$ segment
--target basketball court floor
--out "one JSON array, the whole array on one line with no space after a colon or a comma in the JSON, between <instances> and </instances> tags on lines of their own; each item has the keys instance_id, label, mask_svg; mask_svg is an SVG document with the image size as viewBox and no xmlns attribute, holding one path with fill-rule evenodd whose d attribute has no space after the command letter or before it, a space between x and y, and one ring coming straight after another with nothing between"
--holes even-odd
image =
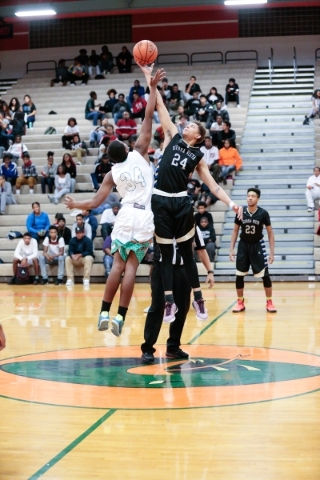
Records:
<instances>
[{"instance_id":1,"label":"basketball court floor","mask_svg":"<svg viewBox=\"0 0 320 480\"><path fill-rule=\"evenodd\" d=\"M191 353L188 361L166 360L165 345L169 326L163 325L157 348L155 365L143 365L140 358L145 316L142 310L149 305L150 293L148 284L136 285L123 333L119 339L108 332L97 332L96 325L104 285L92 285L87 291L79 284L69 290L64 286L0 286L0 319L7 337L7 346L0 354L0 480L52 479L57 480L117 479L191 480L320 480L320 283L275 283L274 288L274 301L279 313L266 313L262 283L247 284L245 295L247 311L238 315L231 312L235 299L234 284L216 284L213 290L204 289L210 321L204 323L196 320L193 309L189 313L183 336L183 349Z\"/></svg>"}]
</instances>

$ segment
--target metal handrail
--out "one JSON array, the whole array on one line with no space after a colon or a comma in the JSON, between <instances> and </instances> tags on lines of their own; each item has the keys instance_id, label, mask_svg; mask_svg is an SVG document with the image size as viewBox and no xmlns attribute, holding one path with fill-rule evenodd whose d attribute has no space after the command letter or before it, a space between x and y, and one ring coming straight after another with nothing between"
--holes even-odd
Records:
<instances>
[{"instance_id":1,"label":"metal handrail","mask_svg":"<svg viewBox=\"0 0 320 480\"><path fill-rule=\"evenodd\" d=\"M315 51L315 61L318 62L316 61L320 60L320 48L317 48Z\"/></svg>"},{"instance_id":2,"label":"metal handrail","mask_svg":"<svg viewBox=\"0 0 320 480\"><path fill-rule=\"evenodd\" d=\"M219 51L213 51L209 52L196 52L192 54L191 55L191 63L189 64L193 65L195 63L219 63L223 64L223 53ZM217 55L215 54L219 55L219 58L218 59L208 60L193 60L194 56L199 55Z\"/></svg>"},{"instance_id":3,"label":"metal handrail","mask_svg":"<svg viewBox=\"0 0 320 480\"><path fill-rule=\"evenodd\" d=\"M160 65L160 63L165 64L183 64L187 63L187 65L190 65L190 59L188 54L184 53L173 53L171 54L162 54L158 55L157 60L157 65ZM166 61L160 62L160 57L168 57L168 56L172 57L173 56L185 56L186 58L186 60L180 61Z\"/></svg>"},{"instance_id":4,"label":"metal handrail","mask_svg":"<svg viewBox=\"0 0 320 480\"><path fill-rule=\"evenodd\" d=\"M271 54L269 58L269 73L270 85L272 84L273 70L274 72L273 65L273 48L271 48Z\"/></svg>"},{"instance_id":5,"label":"metal handrail","mask_svg":"<svg viewBox=\"0 0 320 480\"><path fill-rule=\"evenodd\" d=\"M294 82L296 85L296 75L298 70L297 63L296 49L294 46L293 66L294 74Z\"/></svg>"},{"instance_id":6,"label":"metal handrail","mask_svg":"<svg viewBox=\"0 0 320 480\"><path fill-rule=\"evenodd\" d=\"M229 62L236 61L256 61L258 65L258 52L255 50L237 50L235 51L229 51L225 52L225 63L226 65L229 60ZM227 58L228 54L232 54L233 53L254 53L256 57L252 58L239 58L229 59Z\"/></svg>"},{"instance_id":7,"label":"metal handrail","mask_svg":"<svg viewBox=\"0 0 320 480\"><path fill-rule=\"evenodd\" d=\"M48 60L46 61L31 61L26 64L26 73L28 73L32 71L38 71L55 70L57 67L57 62L54 60ZM32 64L40 64L47 63L54 63L54 67L46 68L33 69L29 68L29 65Z\"/></svg>"}]
</instances>

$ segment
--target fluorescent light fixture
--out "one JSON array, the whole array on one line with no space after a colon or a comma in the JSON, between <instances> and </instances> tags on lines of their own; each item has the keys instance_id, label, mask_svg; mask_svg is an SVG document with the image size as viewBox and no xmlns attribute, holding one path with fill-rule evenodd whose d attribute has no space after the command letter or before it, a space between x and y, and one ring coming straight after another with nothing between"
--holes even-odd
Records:
<instances>
[{"instance_id":1,"label":"fluorescent light fixture","mask_svg":"<svg viewBox=\"0 0 320 480\"><path fill-rule=\"evenodd\" d=\"M47 9L43 10L33 10L19 11L15 12L15 15L19 17L26 17L41 16L56 15L56 11L55 11L52 9Z\"/></svg>"},{"instance_id":2,"label":"fluorescent light fixture","mask_svg":"<svg viewBox=\"0 0 320 480\"><path fill-rule=\"evenodd\" d=\"M234 6L245 5L264 4L267 3L268 0L228 0L224 1L225 6L226 5L230 5Z\"/></svg>"}]
</instances>

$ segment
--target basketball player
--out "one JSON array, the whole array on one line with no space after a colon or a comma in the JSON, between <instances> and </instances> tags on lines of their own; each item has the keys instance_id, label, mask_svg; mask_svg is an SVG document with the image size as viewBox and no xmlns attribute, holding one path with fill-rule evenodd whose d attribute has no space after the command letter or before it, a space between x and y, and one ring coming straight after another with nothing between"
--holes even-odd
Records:
<instances>
[{"instance_id":1,"label":"basketball player","mask_svg":"<svg viewBox=\"0 0 320 480\"><path fill-rule=\"evenodd\" d=\"M233 312L238 313L244 311L245 307L243 295L244 285L244 276L247 275L251 265L254 276L258 278L262 278L266 296L266 308L268 312L276 313L276 309L272 301L272 283L269 275L268 264L272 264L274 260L274 235L270 220L269 213L265 210L258 206L261 193L258 188L249 188L247 192L247 207L244 208L242 221L236 216L234 228L231 236L230 253L230 260L235 261L234 247L237 239L240 227L241 230L236 259L236 285L238 300ZM270 252L269 259L267 259L265 244L263 238L263 229L265 225L269 241Z\"/></svg>"},{"instance_id":2,"label":"basketball player","mask_svg":"<svg viewBox=\"0 0 320 480\"><path fill-rule=\"evenodd\" d=\"M0 325L0 351L4 349L6 345L6 340L5 336L4 331L1 324Z\"/></svg>"},{"instance_id":3,"label":"basketball player","mask_svg":"<svg viewBox=\"0 0 320 480\"><path fill-rule=\"evenodd\" d=\"M109 329L109 313L113 299L119 287L122 274L124 274L121 285L120 298L118 313L112 321L112 333L116 336L120 336L133 291L136 272L139 264L145 255L153 236L154 227L151 206L151 199L153 184L153 170L148 155L148 149L151 139L153 114L155 109L157 85L166 73L162 70L158 70L152 79L151 75L152 67L145 76L150 87L150 94L146 108L145 117L141 127L141 133L135 144L134 151L129 153L128 146L117 140L110 143L108 151L111 161L114 165L109 173L105 177L99 190L90 201L77 202L71 197L67 197L65 202L68 208L93 209L103 203L115 184L122 199L122 207L117 216L111 236L112 240L111 250L114 255L114 263L107 280L98 323L98 330L103 331Z\"/></svg>"},{"instance_id":4,"label":"basketball player","mask_svg":"<svg viewBox=\"0 0 320 480\"><path fill-rule=\"evenodd\" d=\"M157 109L162 127L165 134L165 148L161 159L158 164L155 176L155 186L152 198L152 209L154 214L155 232L156 239L160 247L162 258L162 273L165 298L165 311L163 321L169 323L174 322L177 309L173 293L173 267L172 262L174 237L179 245L179 250L183 259L185 269L194 293L193 307L196 311L197 319L206 320L208 315L201 292L197 269L192 253L192 247L194 232L193 203L187 195L187 184L190 176L196 168L201 179L209 188L212 193L236 212L241 219L242 208L231 201L229 197L217 184L211 176L200 148L206 134L206 130L200 122L190 122L184 129L181 137L178 132L177 126L172 123L168 112L162 100L161 95L157 93ZM146 73L150 70L148 66L139 66Z\"/></svg>"}]
</instances>

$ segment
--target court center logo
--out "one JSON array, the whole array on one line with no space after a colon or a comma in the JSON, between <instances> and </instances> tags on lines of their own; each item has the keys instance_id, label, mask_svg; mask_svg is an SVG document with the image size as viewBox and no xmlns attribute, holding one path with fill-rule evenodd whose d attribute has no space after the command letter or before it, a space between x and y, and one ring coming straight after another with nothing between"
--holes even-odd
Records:
<instances>
[{"instance_id":1,"label":"court center logo","mask_svg":"<svg viewBox=\"0 0 320 480\"><path fill-rule=\"evenodd\" d=\"M320 388L320 357L299 352L253 347L194 345L188 347L190 360L166 360L163 347L158 347L156 362L150 365L142 365L140 357L141 353L139 347L135 346L107 348L93 348L41 353L0 361L0 395L26 401L91 408L143 409L208 407L260 402L279 399L312 392Z\"/></svg>"}]
</instances>

